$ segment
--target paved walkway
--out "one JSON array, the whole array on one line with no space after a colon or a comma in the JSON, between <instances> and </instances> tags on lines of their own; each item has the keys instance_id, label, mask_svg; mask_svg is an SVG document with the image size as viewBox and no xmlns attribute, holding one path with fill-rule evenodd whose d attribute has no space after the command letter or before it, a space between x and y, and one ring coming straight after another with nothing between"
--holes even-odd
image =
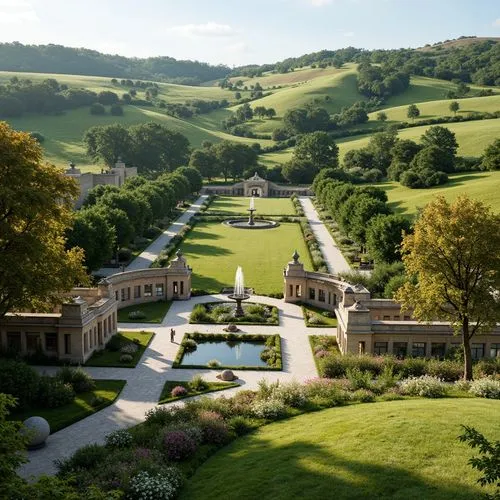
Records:
<instances>
[{"instance_id":1,"label":"paved walkway","mask_svg":"<svg viewBox=\"0 0 500 500\"><path fill-rule=\"evenodd\" d=\"M156 406L164 384L168 380L190 380L194 374L201 374L207 380L215 380L220 370L202 369L172 369L172 364L184 333L196 331L203 333L222 332L222 325L190 325L188 321L189 315L195 304L228 299L222 295L195 297L188 301L177 301L173 303L161 325L141 324L121 324L122 329L155 331L155 336L135 369L87 367L87 371L97 379L122 379L128 381L117 400L110 406L50 436L45 448L29 452L29 462L20 468L19 473L24 477L55 473L54 460L69 456L80 447L94 442L102 443L106 435L115 430L132 426L144 420L145 412ZM259 380L303 380L318 376L307 335L336 334L336 328L305 328L301 307L280 300L262 296L252 296L253 301L277 306L280 311L280 326L241 326L242 333L279 333L282 338L283 372L236 371L240 386L211 396L228 395L242 389L255 389ZM171 326L176 330L176 343L171 343L169 333ZM57 367L39 368L48 374L55 372Z\"/></svg>"},{"instance_id":2,"label":"paved walkway","mask_svg":"<svg viewBox=\"0 0 500 500\"><path fill-rule=\"evenodd\" d=\"M159 255L163 249L167 246L173 236L179 233L184 226L199 209L207 197L207 195L201 195L189 208L156 239L138 256L125 268L125 271L131 271L149 268ZM101 268L95 273L100 276L108 276L120 272L118 268Z\"/></svg>"},{"instance_id":3,"label":"paved walkway","mask_svg":"<svg viewBox=\"0 0 500 500\"><path fill-rule=\"evenodd\" d=\"M328 230L320 219L318 214L309 197L298 197L313 232L318 242L330 273L336 275L343 272L348 272L352 270Z\"/></svg>"}]
</instances>

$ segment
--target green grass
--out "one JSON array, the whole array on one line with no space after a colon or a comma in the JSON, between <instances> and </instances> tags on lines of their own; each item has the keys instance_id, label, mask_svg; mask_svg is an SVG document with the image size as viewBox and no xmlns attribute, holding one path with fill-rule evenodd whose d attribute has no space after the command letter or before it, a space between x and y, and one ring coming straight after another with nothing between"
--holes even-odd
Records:
<instances>
[{"instance_id":1,"label":"green grass","mask_svg":"<svg viewBox=\"0 0 500 500\"><path fill-rule=\"evenodd\" d=\"M500 171L495 171L491 172L483 172L456 174L451 175L448 183L444 185L429 189L410 189L397 182L389 182L374 184L384 189L387 194L389 204L394 211L410 217L416 214L419 208L423 208L428 203L434 199L438 195L443 195L448 201L452 201L457 198L459 194L466 194L473 199L477 199L492 207L493 212L500 213Z\"/></svg>"},{"instance_id":2,"label":"green grass","mask_svg":"<svg viewBox=\"0 0 500 500\"><path fill-rule=\"evenodd\" d=\"M129 363L120 362L120 358L122 354L120 351L111 351L107 349L95 352L92 356L85 364L85 366L110 367L133 368L137 365L147 347L151 341L154 334L153 332L146 332L144 331L130 332L123 331L115 334L124 344L131 342L135 339L139 339L138 349L135 354L132 354L132 361Z\"/></svg>"},{"instance_id":3,"label":"green grass","mask_svg":"<svg viewBox=\"0 0 500 500\"><path fill-rule=\"evenodd\" d=\"M160 394L159 404L163 404L198 395L221 391L234 387L239 386L239 384L235 382L211 382L205 381L207 388L201 391L197 391L192 389L189 382L183 381L166 381L163 387L161 395ZM187 391L185 396L172 397L171 394L172 389L177 386L183 386Z\"/></svg>"},{"instance_id":4,"label":"green grass","mask_svg":"<svg viewBox=\"0 0 500 500\"><path fill-rule=\"evenodd\" d=\"M193 269L192 280L192 287L205 290L210 293L219 293L223 287L233 287L237 266L242 266L245 276L245 286L253 288L256 294L280 293L283 289L282 269L291 258L296 248L306 269L313 270L309 254L298 223L283 223L277 228L261 230L252 230L238 229L214 222L199 222L187 236L179 248Z\"/></svg>"},{"instance_id":5,"label":"green grass","mask_svg":"<svg viewBox=\"0 0 500 500\"><path fill-rule=\"evenodd\" d=\"M254 205L256 210L255 214L257 217L263 215L275 216L280 215L295 215L295 211L290 198L283 199L277 198L254 198ZM217 212L230 214L249 215L248 211L250 198L242 197L218 196L212 203L206 213L208 216L213 212Z\"/></svg>"},{"instance_id":6,"label":"green grass","mask_svg":"<svg viewBox=\"0 0 500 500\"><path fill-rule=\"evenodd\" d=\"M39 408L34 408L21 412L13 413L10 418L13 420L19 420L23 421L32 416L39 416L45 418L48 422L53 433L64 428L110 405L118 396L127 382L123 380L95 380L96 388L92 391L82 393L77 395L72 403L56 408L49 409ZM102 402L98 405L94 407L91 403L96 397L101 398Z\"/></svg>"},{"instance_id":7,"label":"green grass","mask_svg":"<svg viewBox=\"0 0 500 500\"><path fill-rule=\"evenodd\" d=\"M245 437L237 440L214 455L197 470L180 495L180 499L248 499L257 498L277 500L295 498L435 500L467 500L480 497L482 489L476 483L478 476L468 464L469 457L478 453L458 442L457 437L461 432L460 424L473 425L491 440L500 439L498 420L500 401L476 399L419 400L421 399L346 406L304 415L268 425Z\"/></svg>"},{"instance_id":8,"label":"green grass","mask_svg":"<svg viewBox=\"0 0 500 500\"><path fill-rule=\"evenodd\" d=\"M337 327L337 317L328 317L323 314L327 311L323 309L306 304L302 304L302 308L304 316L304 321L308 327ZM321 318L322 324L312 324L307 320L312 316L317 316ZM335 316L335 312L331 311L330 312L331 315Z\"/></svg>"},{"instance_id":9,"label":"green grass","mask_svg":"<svg viewBox=\"0 0 500 500\"><path fill-rule=\"evenodd\" d=\"M143 323L156 323L158 324L162 322L171 305L171 301L168 302L162 301L152 302L129 306L118 310L118 322ZM139 311L145 314L147 318L136 320L128 318L128 313Z\"/></svg>"}]
</instances>

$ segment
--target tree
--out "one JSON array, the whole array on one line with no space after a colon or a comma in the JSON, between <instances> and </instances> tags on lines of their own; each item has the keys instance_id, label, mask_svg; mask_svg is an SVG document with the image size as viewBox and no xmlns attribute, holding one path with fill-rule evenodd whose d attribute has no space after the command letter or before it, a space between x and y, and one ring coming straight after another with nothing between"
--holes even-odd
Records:
<instances>
[{"instance_id":1,"label":"tree","mask_svg":"<svg viewBox=\"0 0 500 500\"><path fill-rule=\"evenodd\" d=\"M404 310L413 309L413 315L419 321L445 320L450 322L455 334L461 334L464 354L464 379L472 379L471 339L476 335L491 331L500 320L500 300L498 293L500 286L500 215L493 214L490 208L482 203L463 195L450 205L442 195L427 205L414 226L414 234L405 236L402 243L403 260L408 277L417 279L418 285L408 281L397 293L396 297Z\"/></svg>"},{"instance_id":2,"label":"tree","mask_svg":"<svg viewBox=\"0 0 500 500\"><path fill-rule=\"evenodd\" d=\"M360 149L350 150L344 155L343 164L343 168L348 171L353 168L360 168L364 170L369 170L373 168L373 164L374 160L373 154L366 148L362 148Z\"/></svg>"},{"instance_id":3,"label":"tree","mask_svg":"<svg viewBox=\"0 0 500 500\"><path fill-rule=\"evenodd\" d=\"M222 174L227 182L227 176L231 175L235 179L239 177L247 168L257 165L258 156L256 151L252 148L244 144L236 143L229 141L222 141L211 148L215 154Z\"/></svg>"},{"instance_id":4,"label":"tree","mask_svg":"<svg viewBox=\"0 0 500 500\"><path fill-rule=\"evenodd\" d=\"M116 104L119 102L119 98L117 94L113 92L109 91L103 91L98 94L97 98L99 103L103 105L111 105Z\"/></svg>"},{"instance_id":5,"label":"tree","mask_svg":"<svg viewBox=\"0 0 500 500\"><path fill-rule=\"evenodd\" d=\"M429 146L436 146L453 157L455 156L458 148L458 142L457 144L455 133L449 130L448 128L440 126L431 126L421 137L421 142L424 147Z\"/></svg>"},{"instance_id":6,"label":"tree","mask_svg":"<svg viewBox=\"0 0 500 500\"><path fill-rule=\"evenodd\" d=\"M88 129L84 134L83 141L86 147L87 154L92 158L94 162L101 160L109 167L113 167L119 158L123 160L127 163L131 161L132 157L132 146L130 133L126 128L118 124L114 124L107 126L95 126Z\"/></svg>"},{"instance_id":7,"label":"tree","mask_svg":"<svg viewBox=\"0 0 500 500\"><path fill-rule=\"evenodd\" d=\"M482 170L500 170L500 139L496 139L495 141L486 148L482 157L480 166Z\"/></svg>"},{"instance_id":8,"label":"tree","mask_svg":"<svg viewBox=\"0 0 500 500\"><path fill-rule=\"evenodd\" d=\"M196 168L191 166L192 167L181 167L176 169L175 173L181 175L185 176L189 182L190 186L190 193L197 193L201 190L203 182L202 177L200 173Z\"/></svg>"},{"instance_id":9,"label":"tree","mask_svg":"<svg viewBox=\"0 0 500 500\"><path fill-rule=\"evenodd\" d=\"M267 108L265 114L266 118L271 119L273 119L276 115L276 110L273 108Z\"/></svg>"},{"instance_id":10,"label":"tree","mask_svg":"<svg viewBox=\"0 0 500 500\"><path fill-rule=\"evenodd\" d=\"M113 104L110 108L110 114L113 116L123 116L124 113L123 108L121 105L117 104Z\"/></svg>"},{"instance_id":11,"label":"tree","mask_svg":"<svg viewBox=\"0 0 500 500\"><path fill-rule=\"evenodd\" d=\"M366 230L366 244L368 252L376 262L386 262L391 263L400 260L400 255L399 248L401 244L404 232L409 234L411 225L408 219L400 215L390 215L379 215L371 219Z\"/></svg>"},{"instance_id":12,"label":"tree","mask_svg":"<svg viewBox=\"0 0 500 500\"><path fill-rule=\"evenodd\" d=\"M301 136L296 145L294 152L294 157L301 160L308 160L319 170L326 167L337 168L338 166L338 152L339 150L333 138L325 132L319 131Z\"/></svg>"},{"instance_id":13,"label":"tree","mask_svg":"<svg viewBox=\"0 0 500 500\"><path fill-rule=\"evenodd\" d=\"M460 107L459 103L456 101L452 101L449 106L449 110L455 114L455 116Z\"/></svg>"},{"instance_id":14,"label":"tree","mask_svg":"<svg viewBox=\"0 0 500 500\"><path fill-rule=\"evenodd\" d=\"M266 108L263 106L256 106L253 111L255 116L262 117L266 115Z\"/></svg>"},{"instance_id":15,"label":"tree","mask_svg":"<svg viewBox=\"0 0 500 500\"><path fill-rule=\"evenodd\" d=\"M209 149L197 149L192 152L190 157L189 166L197 169L203 177L205 177L210 181L212 177L216 175L219 171L219 166L215 154Z\"/></svg>"},{"instance_id":16,"label":"tree","mask_svg":"<svg viewBox=\"0 0 500 500\"><path fill-rule=\"evenodd\" d=\"M454 171L454 160L452 156L450 156L448 152L434 145L425 147L418 152L413 159L410 164L411 169L418 171L428 170L435 171L440 171L450 173Z\"/></svg>"},{"instance_id":17,"label":"tree","mask_svg":"<svg viewBox=\"0 0 500 500\"><path fill-rule=\"evenodd\" d=\"M407 117L413 120L419 116L420 116L420 111L418 107L414 104L410 104L407 110Z\"/></svg>"},{"instance_id":18,"label":"tree","mask_svg":"<svg viewBox=\"0 0 500 500\"><path fill-rule=\"evenodd\" d=\"M234 96L236 100L242 99L241 98L241 93L239 92L235 92Z\"/></svg>"},{"instance_id":19,"label":"tree","mask_svg":"<svg viewBox=\"0 0 500 500\"><path fill-rule=\"evenodd\" d=\"M311 184L319 169L313 162L307 159L302 159L294 158L283 165L282 174L289 183L296 184Z\"/></svg>"},{"instance_id":20,"label":"tree","mask_svg":"<svg viewBox=\"0 0 500 500\"><path fill-rule=\"evenodd\" d=\"M83 252L77 248L69 250L65 248L64 233L71 225L72 219L73 201L78 195L78 188L74 180L66 176L56 167L42 162L42 151L40 145L27 133L14 131L5 123L0 123L0 319L10 310L23 310L28 308L47 310L60 301L61 294L69 291L78 284L86 284L87 277L82 266Z\"/></svg>"},{"instance_id":21,"label":"tree","mask_svg":"<svg viewBox=\"0 0 500 500\"><path fill-rule=\"evenodd\" d=\"M245 103L239 107L236 112L236 118L239 122L243 122L252 119L253 115L253 111L249 104Z\"/></svg>"},{"instance_id":22,"label":"tree","mask_svg":"<svg viewBox=\"0 0 500 500\"><path fill-rule=\"evenodd\" d=\"M381 111L377 113L377 119L378 121L385 122L387 119L388 118L386 113L382 111Z\"/></svg>"},{"instance_id":23,"label":"tree","mask_svg":"<svg viewBox=\"0 0 500 500\"><path fill-rule=\"evenodd\" d=\"M391 151L397 141L397 131L391 129L390 131L377 133L371 137L366 149L372 154L373 159L372 168L376 168L380 170L385 174L392 160Z\"/></svg>"},{"instance_id":24,"label":"tree","mask_svg":"<svg viewBox=\"0 0 500 500\"><path fill-rule=\"evenodd\" d=\"M102 104L98 103L93 103L90 108L90 114L95 115L105 115L106 111L104 106Z\"/></svg>"}]
</instances>

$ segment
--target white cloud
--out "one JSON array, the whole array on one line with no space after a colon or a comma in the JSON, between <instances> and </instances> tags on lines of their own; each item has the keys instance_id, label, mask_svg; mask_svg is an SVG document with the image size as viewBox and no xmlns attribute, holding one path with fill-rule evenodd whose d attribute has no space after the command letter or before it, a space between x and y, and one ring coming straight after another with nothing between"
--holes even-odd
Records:
<instances>
[{"instance_id":1,"label":"white cloud","mask_svg":"<svg viewBox=\"0 0 500 500\"><path fill-rule=\"evenodd\" d=\"M7 24L20 24L37 22L39 20L35 10L30 2L26 0L0 0L0 24L6 25Z\"/></svg>"},{"instance_id":2,"label":"white cloud","mask_svg":"<svg viewBox=\"0 0 500 500\"><path fill-rule=\"evenodd\" d=\"M500 27L500 18L498 18L491 24L495 27Z\"/></svg>"},{"instance_id":3,"label":"white cloud","mask_svg":"<svg viewBox=\"0 0 500 500\"><path fill-rule=\"evenodd\" d=\"M168 30L182 36L193 37L230 37L235 35L236 31L230 26L226 24L220 24L212 22L208 22L203 24L190 24L175 26Z\"/></svg>"}]
</instances>

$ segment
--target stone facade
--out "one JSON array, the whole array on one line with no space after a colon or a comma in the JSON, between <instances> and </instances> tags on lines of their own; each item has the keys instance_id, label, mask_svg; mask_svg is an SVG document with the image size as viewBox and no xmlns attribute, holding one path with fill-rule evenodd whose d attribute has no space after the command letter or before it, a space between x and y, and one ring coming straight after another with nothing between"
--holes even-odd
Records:
<instances>
[{"instance_id":1,"label":"stone facade","mask_svg":"<svg viewBox=\"0 0 500 500\"><path fill-rule=\"evenodd\" d=\"M309 187L291 186L283 186L264 179L256 173L253 176L246 180L236 183L231 186L204 186L201 191L201 194L212 194L233 196L258 197L289 197L295 194L298 196L312 196L313 194Z\"/></svg>"},{"instance_id":2,"label":"stone facade","mask_svg":"<svg viewBox=\"0 0 500 500\"><path fill-rule=\"evenodd\" d=\"M97 288L74 288L65 302L53 313L48 314L36 313L10 313L0 320L0 346L2 350L13 350L23 355L40 352L48 356L56 357L60 360L75 363L83 363L89 359L95 351L102 349L108 341L117 331L117 310L130 305L163 300L186 300L190 298L191 286L191 269L179 252L167 268L147 269L116 274L100 281Z\"/></svg>"},{"instance_id":3,"label":"stone facade","mask_svg":"<svg viewBox=\"0 0 500 500\"><path fill-rule=\"evenodd\" d=\"M410 356L441 357L450 349L461 346L461 338L454 335L449 323L443 322L419 323L407 312L402 312L399 303L389 299L373 299L367 289L360 285L353 285L328 274L305 271L296 252L284 271L284 300L288 302L309 304L335 313L338 321L337 336L339 347L342 353L394 354L399 357ZM472 344L472 356L477 359L485 357L500 357L500 324L489 334L474 337Z\"/></svg>"},{"instance_id":4,"label":"stone facade","mask_svg":"<svg viewBox=\"0 0 500 500\"><path fill-rule=\"evenodd\" d=\"M82 174L80 170L76 168L74 164L70 164L70 168L65 171L66 175L75 179L79 185L80 193L78 198L75 203L75 208L80 208L87 195L89 190L98 185L111 185L119 187L122 186L126 179L137 175L137 167L128 167L120 160L118 160L114 167L106 171L102 170L100 174L90 173L90 172Z\"/></svg>"}]
</instances>

